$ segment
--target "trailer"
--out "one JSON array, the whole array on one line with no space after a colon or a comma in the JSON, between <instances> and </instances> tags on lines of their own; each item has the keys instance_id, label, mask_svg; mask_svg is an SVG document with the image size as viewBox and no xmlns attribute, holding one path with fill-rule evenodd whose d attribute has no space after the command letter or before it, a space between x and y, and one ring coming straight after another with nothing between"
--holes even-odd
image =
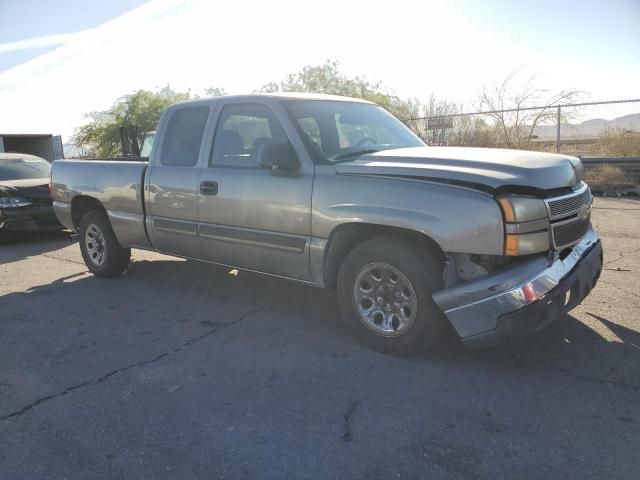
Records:
<instances>
[{"instance_id":1,"label":"trailer","mask_svg":"<svg viewBox=\"0 0 640 480\"><path fill-rule=\"evenodd\" d=\"M4 134L0 133L0 153L4 152L9 153L24 153L38 156L45 159L50 162L55 160L64 158L64 154L61 136L49 134Z\"/></svg>"}]
</instances>

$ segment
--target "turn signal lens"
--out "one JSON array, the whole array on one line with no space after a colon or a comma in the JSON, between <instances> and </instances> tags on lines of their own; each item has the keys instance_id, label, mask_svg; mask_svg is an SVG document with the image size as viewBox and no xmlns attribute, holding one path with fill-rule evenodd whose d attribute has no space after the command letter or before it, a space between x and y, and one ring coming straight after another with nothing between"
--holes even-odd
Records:
<instances>
[{"instance_id":1,"label":"turn signal lens","mask_svg":"<svg viewBox=\"0 0 640 480\"><path fill-rule=\"evenodd\" d=\"M504 216L506 222L514 222L516 221L515 217L515 213L512 205L508 197L499 197L498 200L501 206Z\"/></svg>"},{"instance_id":2,"label":"turn signal lens","mask_svg":"<svg viewBox=\"0 0 640 480\"><path fill-rule=\"evenodd\" d=\"M514 234L507 234L505 237L505 254L509 256L517 256L519 253L519 236Z\"/></svg>"}]
</instances>

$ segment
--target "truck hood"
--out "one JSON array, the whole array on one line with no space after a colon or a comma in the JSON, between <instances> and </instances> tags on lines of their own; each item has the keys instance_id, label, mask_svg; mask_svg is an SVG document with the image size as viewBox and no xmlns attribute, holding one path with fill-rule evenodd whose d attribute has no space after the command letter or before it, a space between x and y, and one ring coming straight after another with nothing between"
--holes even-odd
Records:
<instances>
[{"instance_id":1,"label":"truck hood","mask_svg":"<svg viewBox=\"0 0 640 480\"><path fill-rule=\"evenodd\" d=\"M416 178L462 184L493 190L519 190L542 191L574 187L582 178L582 163L578 158L564 155L517 150L459 147L416 147L381 151L361 156L357 160L336 164L335 168L339 174L370 175Z\"/></svg>"}]
</instances>

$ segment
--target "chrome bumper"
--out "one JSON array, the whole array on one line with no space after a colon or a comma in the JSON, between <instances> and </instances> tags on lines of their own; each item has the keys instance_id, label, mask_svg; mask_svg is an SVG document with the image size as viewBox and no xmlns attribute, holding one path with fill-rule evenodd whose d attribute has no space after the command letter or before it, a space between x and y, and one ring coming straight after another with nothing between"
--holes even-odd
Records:
<instances>
[{"instance_id":1,"label":"chrome bumper","mask_svg":"<svg viewBox=\"0 0 640 480\"><path fill-rule=\"evenodd\" d=\"M499 331L499 320L521 310L526 313L525 307L535 305L539 320L547 309L549 314L546 320L550 321L571 308L586 296L597 279L601 269L601 249L599 239L591 227L582 240L571 248L568 254L562 258L556 253L552 258L544 254L524 258L516 261L505 269L473 281L466 282L433 294L434 300L445 314L464 342L473 343L476 339L502 337L510 335ZM576 288L577 279L571 279L571 285L564 285L559 293L557 288L578 268L584 270L575 275L583 283L592 282L583 288ZM542 328L537 325L523 325L518 331L535 331ZM592 250L597 247L598 260L590 259L581 268L581 264L588 256L593 257ZM521 325L529 320L523 313L518 320ZM553 306L550 297L545 303L545 298L553 291ZM561 292L562 300L556 299ZM555 305L560 301L563 305Z\"/></svg>"}]
</instances>

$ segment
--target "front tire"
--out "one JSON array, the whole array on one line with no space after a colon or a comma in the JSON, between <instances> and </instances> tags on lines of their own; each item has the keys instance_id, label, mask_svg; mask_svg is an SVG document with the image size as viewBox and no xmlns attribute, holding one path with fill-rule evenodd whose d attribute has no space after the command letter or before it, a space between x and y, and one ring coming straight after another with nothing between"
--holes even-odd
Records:
<instances>
[{"instance_id":1,"label":"front tire","mask_svg":"<svg viewBox=\"0 0 640 480\"><path fill-rule=\"evenodd\" d=\"M445 321L441 312L434 302L431 295L442 287L442 269L439 261L430 251L418 248L415 244L407 240L390 237L380 237L368 241L356 247L346 257L339 271L337 286L338 301L342 316L355 334L365 345L385 353L407 355L422 352L436 343L444 331Z\"/></svg>"},{"instance_id":2,"label":"front tire","mask_svg":"<svg viewBox=\"0 0 640 480\"><path fill-rule=\"evenodd\" d=\"M131 249L120 247L106 214L98 209L86 214L81 220L79 230L80 238L79 242L82 256L87 267L94 275L102 277L112 277L123 273L129 266Z\"/></svg>"}]
</instances>

